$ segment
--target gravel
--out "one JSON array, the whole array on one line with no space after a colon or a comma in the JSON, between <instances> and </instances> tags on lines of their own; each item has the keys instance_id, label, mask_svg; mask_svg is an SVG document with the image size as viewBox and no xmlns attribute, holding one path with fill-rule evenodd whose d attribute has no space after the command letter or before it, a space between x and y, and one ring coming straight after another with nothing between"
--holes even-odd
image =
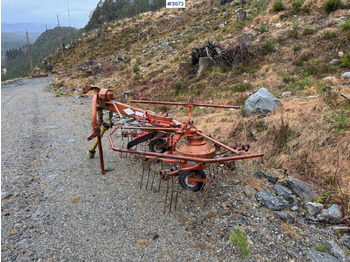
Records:
<instances>
[{"instance_id":1,"label":"gravel","mask_svg":"<svg viewBox=\"0 0 350 262\"><path fill-rule=\"evenodd\" d=\"M142 166L139 159L132 157L127 158L110 150L107 139L103 139L105 166L109 170L105 176L100 174L98 153L90 160L86 154L92 143L85 140L91 134L90 113L91 100L83 96L75 97L57 97L48 90L50 78L18 80L2 86L2 223L1 239L2 249L1 257L3 261L232 261L306 261L316 256L314 246L319 243L337 243L342 248L338 235L324 225L306 223L302 213L288 211L295 220L295 224L281 221L273 211L262 206L254 198L255 189L265 188L266 181L258 180L239 164L237 170L228 172L222 182L206 185L204 192L193 193L187 191L180 192L177 212L163 214L165 192L156 193L139 188ZM239 247L229 242L230 234L239 225L247 238L251 256L245 258L239 251ZM338 260L332 253L326 253L328 258ZM272 186L266 190L272 192Z\"/></svg>"}]
</instances>

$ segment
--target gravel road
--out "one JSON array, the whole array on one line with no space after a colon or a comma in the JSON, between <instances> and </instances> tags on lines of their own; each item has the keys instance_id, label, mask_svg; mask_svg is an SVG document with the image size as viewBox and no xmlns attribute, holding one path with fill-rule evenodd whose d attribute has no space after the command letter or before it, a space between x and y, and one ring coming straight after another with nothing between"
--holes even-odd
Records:
<instances>
[{"instance_id":1,"label":"gravel road","mask_svg":"<svg viewBox=\"0 0 350 262\"><path fill-rule=\"evenodd\" d=\"M163 215L162 195L139 189L140 169L139 160L120 158L118 154L108 150L108 145L104 144L107 169L113 169L103 176L99 173L99 158L88 159L86 152L92 144L85 140L90 133L90 100L71 97L58 97L48 90L51 78L21 80L2 86L2 163L2 230L1 234L2 254L2 261L217 261L210 252L193 244L193 240L183 225L178 213Z\"/></svg>"},{"instance_id":2,"label":"gravel road","mask_svg":"<svg viewBox=\"0 0 350 262\"><path fill-rule=\"evenodd\" d=\"M259 179L245 166L245 160L233 171L229 171L216 188L212 185L207 185L204 192L195 193L183 192L179 195L178 212L163 215L164 199L165 194L139 189L142 167L140 159L122 157L110 149L107 139L103 138L105 162L107 175L100 175L98 153L95 159L89 159L86 154L91 145L86 139L91 133L90 115L91 99L80 97L57 96L49 89L51 78L19 80L2 86L2 163L2 222L1 229L2 261L250 261L316 261L349 262L350 258L338 233L325 225L309 223L302 208L284 215L292 215L291 222L282 221L273 211L262 206L255 198L258 187L273 192L273 184L263 179ZM236 232L238 226L248 240L240 245L230 243L230 233ZM315 250L327 244L328 252Z\"/></svg>"}]
</instances>

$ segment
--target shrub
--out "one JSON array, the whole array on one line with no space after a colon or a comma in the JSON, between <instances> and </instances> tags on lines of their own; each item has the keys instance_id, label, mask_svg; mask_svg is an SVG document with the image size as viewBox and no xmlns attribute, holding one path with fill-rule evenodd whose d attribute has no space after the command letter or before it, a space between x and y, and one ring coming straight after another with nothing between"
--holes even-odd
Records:
<instances>
[{"instance_id":1,"label":"shrub","mask_svg":"<svg viewBox=\"0 0 350 262\"><path fill-rule=\"evenodd\" d=\"M342 31L347 32L345 31L350 31L350 22L348 21L346 22L345 22L340 25L342 29Z\"/></svg>"},{"instance_id":2,"label":"shrub","mask_svg":"<svg viewBox=\"0 0 350 262\"><path fill-rule=\"evenodd\" d=\"M343 108L339 111L338 115L332 115L331 118L338 126L338 130L340 131L340 130L345 128L350 125L350 117L348 115L348 110L346 110Z\"/></svg>"},{"instance_id":3,"label":"shrub","mask_svg":"<svg viewBox=\"0 0 350 262\"><path fill-rule=\"evenodd\" d=\"M135 73L141 70L140 69L140 68L138 64L135 64L133 68L133 70Z\"/></svg>"},{"instance_id":4,"label":"shrub","mask_svg":"<svg viewBox=\"0 0 350 262\"><path fill-rule=\"evenodd\" d=\"M293 0L291 4L292 8L295 12L299 12L304 2L304 0Z\"/></svg>"},{"instance_id":5,"label":"shrub","mask_svg":"<svg viewBox=\"0 0 350 262\"><path fill-rule=\"evenodd\" d=\"M342 8L343 6L342 0L327 0L325 3L324 8L325 12L329 14L330 13L336 11L338 9Z\"/></svg>"},{"instance_id":6,"label":"shrub","mask_svg":"<svg viewBox=\"0 0 350 262\"><path fill-rule=\"evenodd\" d=\"M315 30L310 28L306 28L306 30L305 28L302 34L305 35L311 35L315 33Z\"/></svg>"},{"instance_id":7,"label":"shrub","mask_svg":"<svg viewBox=\"0 0 350 262\"><path fill-rule=\"evenodd\" d=\"M243 256L248 258L250 256L251 252L248 246L248 242L246 238L246 236L241 227L237 226L236 226L233 232L231 232L230 237L230 241L233 245L234 244L238 245L238 249L239 251Z\"/></svg>"},{"instance_id":8,"label":"shrub","mask_svg":"<svg viewBox=\"0 0 350 262\"><path fill-rule=\"evenodd\" d=\"M272 41L268 41L264 42L261 46L261 50L264 55L265 55L274 51L274 45Z\"/></svg>"},{"instance_id":9,"label":"shrub","mask_svg":"<svg viewBox=\"0 0 350 262\"><path fill-rule=\"evenodd\" d=\"M178 94L180 90L181 90L183 86L183 82L179 80L175 82L172 86L173 90L174 88L177 95Z\"/></svg>"},{"instance_id":10,"label":"shrub","mask_svg":"<svg viewBox=\"0 0 350 262\"><path fill-rule=\"evenodd\" d=\"M284 10L284 4L282 0L277 0L273 2L272 8L274 12L279 12Z\"/></svg>"},{"instance_id":11,"label":"shrub","mask_svg":"<svg viewBox=\"0 0 350 262\"><path fill-rule=\"evenodd\" d=\"M350 68L350 54L345 54L340 60L341 63L340 64L341 67Z\"/></svg>"},{"instance_id":12,"label":"shrub","mask_svg":"<svg viewBox=\"0 0 350 262\"><path fill-rule=\"evenodd\" d=\"M259 32L262 33L269 31L268 30L266 26L265 25L261 25L259 29Z\"/></svg>"},{"instance_id":13,"label":"shrub","mask_svg":"<svg viewBox=\"0 0 350 262\"><path fill-rule=\"evenodd\" d=\"M326 31L328 32L324 32L323 37L325 39L331 39L335 37L336 37L336 33L334 32Z\"/></svg>"}]
</instances>

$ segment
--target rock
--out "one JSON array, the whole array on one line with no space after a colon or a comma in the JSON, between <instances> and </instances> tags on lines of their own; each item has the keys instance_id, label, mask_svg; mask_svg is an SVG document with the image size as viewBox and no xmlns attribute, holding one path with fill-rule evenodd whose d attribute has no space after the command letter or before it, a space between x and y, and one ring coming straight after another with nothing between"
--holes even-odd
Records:
<instances>
[{"instance_id":1,"label":"rock","mask_svg":"<svg viewBox=\"0 0 350 262\"><path fill-rule=\"evenodd\" d=\"M260 171L258 171L254 174L259 178L266 178L269 182L274 184L278 182L279 178L277 176L270 174L264 172L259 170Z\"/></svg>"},{"instance_id":2,"label":"rock","mask_svg":"<svg viewBox=\"0 0 350 262\"><path fill-rule=\"evenodd\" d=\"M82 92L82 88L76 88L77 93L78 92Z\"/></svg>"},{"instance_id":3,"label":"rock","mask_svg":"<svg viewBox=\"0 0 350 262\"><path fill-rule=\"evenodd\" d=\"M222 28L226 25L225 24L221 24L217 27Z\"/></svg>"},{"instance_id":4,"label":"rock","mask_svg":"<svg viewBox=\"0 0 350 262\"><path fill-rule=\"evenodd\" d=\"M276 196L265 190L263 190L259 192L255 196L257 200L261 202L261 204L267 207L276 211L282 210L282 209L286 208L286 204L284 200Z\"/></svg>"},{"instance_id":5,"label":"rock","mask_svg":"<svg viewBox=\"0 0 350 262\"><path fill-rule=\"evenodd\" d=\"M343 216L341 208L341 206L337 204L333 204L327 209L323 209L320 214L319 213L317 217L320 221L324 222L335 223L339 222L342 218Z\"/></svg>"},{"instance_id":6,"label":"rock","mask_svg":"<svg viewBox=\"0 0 350 262\"><path fill-rule=\"evenodd\" d=\"M274 189L275 193L279 196L283 197L287 202L291 204L296 205L298 204L298 201L296 197L291 190L286 187L279 185L275 185L273 189Z\"/></svg>"},{"instance_id":7,"label":"rock","mask_svg":"<svg viewBox=\"0 0 350 262\"><path fill-rule=\"evenodd\" d=\"M36 212L31 215L32 219L37 220L39 216L40 216L44 213L42 212L38 209Z\"/></svg>"},{"instance_id":8,"label":"rock","mask_svg":"<svg viewBox=\"0 0 350 262\"><path fill-rule=\"evenodd\" d=\"M179 70L180 70L190 64L186 62L184 62L183 61L179 63Z\"/></svg>"},{"instance_id":9,"label":"rock","mask_svg":"<svg viewBox=\"0 0 350 262\"><path fill-rule=\"evenodd\" d=\"M343 242L346 248L348 248L350 251L350 235L348 234L344 234L341 239Z\"/></svg>"},{"instance_id":10,"label":"rock","mask_svg":"<svg viewBox=\"0 0 350 262\"><path fill-rule=\"evenodd\" d=\"M321 212L322 208L323 210L324 205L320 203L308 202L307 201L306 207L308 211L311 216L314 216Z\"/></svg>"},{"instance_id":11,"label":"rock","mask_svg":"<svg viewBox=\"0 0 350 262\"><path fill-rule=\"evenodd\" d=\"M287 97L291 96L292 92L290 91L286 91L282 93L281 97Z\"/></svg>"},{"instance_id":12,"label":"rock","mask_svg":"<svg viewBox=\"0 0 350 262\"><path fill-rule=\"evenodd\" d=\"M343 16L339 18L334 22L337 24L341 24L347 21L346 17Z\"/></svg>"},{"instance_id":13,"label":"rock","mask_svg":"<svg viewBox=\"0 0 350 262\"><path fill-rule=\"evenodd\" d=\"M256 190L252 187L250 185L246 185L244 188L244 192L248 197L252 197L255 196L256 192Z\"/></svg>"},{"instance_id":14,"label":"rock","mask_svg":"<svg viewBox=\"0 0 350 262\"><path fill-rule=\"evenodd\" d=\"M317 262L339 262L339 260L333 256L328 253L324 252L322 252L318 251L313 248L311 248L311 249L305 252L306 256L312 261Z\"/></svg>"},{"instance_id":15,"label":"rock","mask_svg":"<svg viewBox=\"0 0 350 262\"><path fill-rule=\"evenodd\" d=\"M332 59L330 63L330 64L334 65L338 64L339 60L340 59Z\"/></svg>"},{"instance_id":16,"label":"rock","mask_svg":"<svg viewBox=\"0 0 350 262\"><path fill-rule=\"evenodd\" d=\"M1 198L2 200L11 198L13 195L13 193L3 192L0 194L2 195Z\"/></svg>"},{"instance_id":17,"label":"rock","mask_svg":"<svg viewBox=\"0 0 350 262\"><path fill-rule=\"evenodd\" d=\"M350 261L350 256L347 255L345 251L341 248L339 246L336 242L332 241L328 241L327 243L330 248L330 251L328 251L340 261Z\"/></svg>"},{"instance_id":18,"label":"rock","mask_svg":"<svg viewBox=\"0 0 350 262\"><path fill-rule=\"evenodd\" d=\"M277 27L275 28L281 28L282 26L282 24L281 23L277 23L275 26Z\"/></svg>"},{"instance_id":19,"label":"rock","mask_svg":"<svg viewBox=\"0 0 350 262\"><path fill-rule=\"evenodd\" d=\"M300 197L302 201L306 203L309 202L314 202L317 198L317 194L315 190L311 185L292 176L288 176L287 181L288 186L289 186L296 195Z\"/></svg>"},{"instance_id":20,"label":"rock","mask_svg":"<svg viewBox=\"0 0 350 262\"><path fill-rule=\"evenodd\" d=\"M341 75L342 78L346 79L350 78L350 72L346 72Z\"/></svg>"},{"instance_id":21,"label":"rock","mask_svg":"<svg viewBox=\"0 0 350 262\"><path fill-rule=\"evenodd\" d=\"M296 219L294 217L287 213L280 211L275 211L275 213L274 211L275 215L283 221L293 223L295 223Z\"/></svg>"},{"instance_id":22,"label":"rock","mask_svg":"<svg viewBox=\"0 0 350 262\"><path fill-rule=\"evenodd\" d=\"M248 117L256 114L265 115L270 112L274 110L277 105L281 105L281 103L279 99L278 99L265 88L260 88L257 92L249 97L246 101L243 110L243 116Z\"/></svg>"},{"instance_id":23,"label":"rock","mask_svg":"<svg viewBox=\"0 0 350 262\"><path fill-rule=\"evenodd\" d=\"M313 217L307 216L303 219L308 222L318 223L319 221L319 219Z\"/></svg>"},{"instance_id":24,"label":"rock","mask_svg":"<svg viewBox=\"0 0 350 262\"><path fill-rule=\"evenodd\" d=\"M339 53L338 51L338 55L340 58L344 56L344 52L340 51Z\"/></svg>"}]
</instances>

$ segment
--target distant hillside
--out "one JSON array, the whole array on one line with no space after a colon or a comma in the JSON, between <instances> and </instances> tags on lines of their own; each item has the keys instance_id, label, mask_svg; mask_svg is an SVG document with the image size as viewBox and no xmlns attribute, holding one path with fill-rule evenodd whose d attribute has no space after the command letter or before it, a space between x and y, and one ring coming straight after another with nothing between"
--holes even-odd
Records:
<instances>
[{"instance_id":1,"label":"distant hillside","mask_svg":"<svg viewBox=\"0 0 350 262\"><path fill-rule=\"evenodd\" d=\"M51 29L55 27L57 25L52 24L36 23L13 23L15 24L2 23L1 26L1 31L4 32L23 32L27 30L30 33L42 33L46 31L46 29Z\"/></svg>"},{"instance_id":2,"label":"distant hillside","mask_svg":"<svg viewBox=\"0 0 350 262\"><path fill-rule=\"evenodd\" d=\"M1 56L4 56L7 50L15 48L19 48L22 47L27 44L27 41L25 36L25 32L6 32L2 31L1 34ZM41 33L29 33L30 42L34 44L35 41Z\"/></svg>"},{"instance_id":3,"label":"distant hillside","mask_svg":"<svg viewBox=\"0 0 350 262\"><path fill-rule=\"evenodd\" d=\"M117 1L113 0L100 0L93 12L91 13L89 23L85 26L85 30L88 31L92 29L95 29L102 25L103 23L135 16L141 13L149 11L154 11L164 7L165 7L166 0L121 0Z\"/></svg>"},{"instance_id":4,"label":"distant hillside","mask_svg":"<svg viewBox=\"0 0 350 262\"><path fill-rule=\"evenodd\" d=\"M60 46L59 37L59 31L57 27L56 28L48 30L40 35L35 42L31 46L33 62L34 65L39 65L48 56ZM23 48L7 50L5 55L7 62L6 69L6 74L2 76L2 81L22 76L26 72L30 69L29 57L27 45ZM73 28L65 27L61 27L62 38L63 46L66 46L71 40L71 32L76 37L78 37L78 30Z\"/></svg>"}]
</instances>

